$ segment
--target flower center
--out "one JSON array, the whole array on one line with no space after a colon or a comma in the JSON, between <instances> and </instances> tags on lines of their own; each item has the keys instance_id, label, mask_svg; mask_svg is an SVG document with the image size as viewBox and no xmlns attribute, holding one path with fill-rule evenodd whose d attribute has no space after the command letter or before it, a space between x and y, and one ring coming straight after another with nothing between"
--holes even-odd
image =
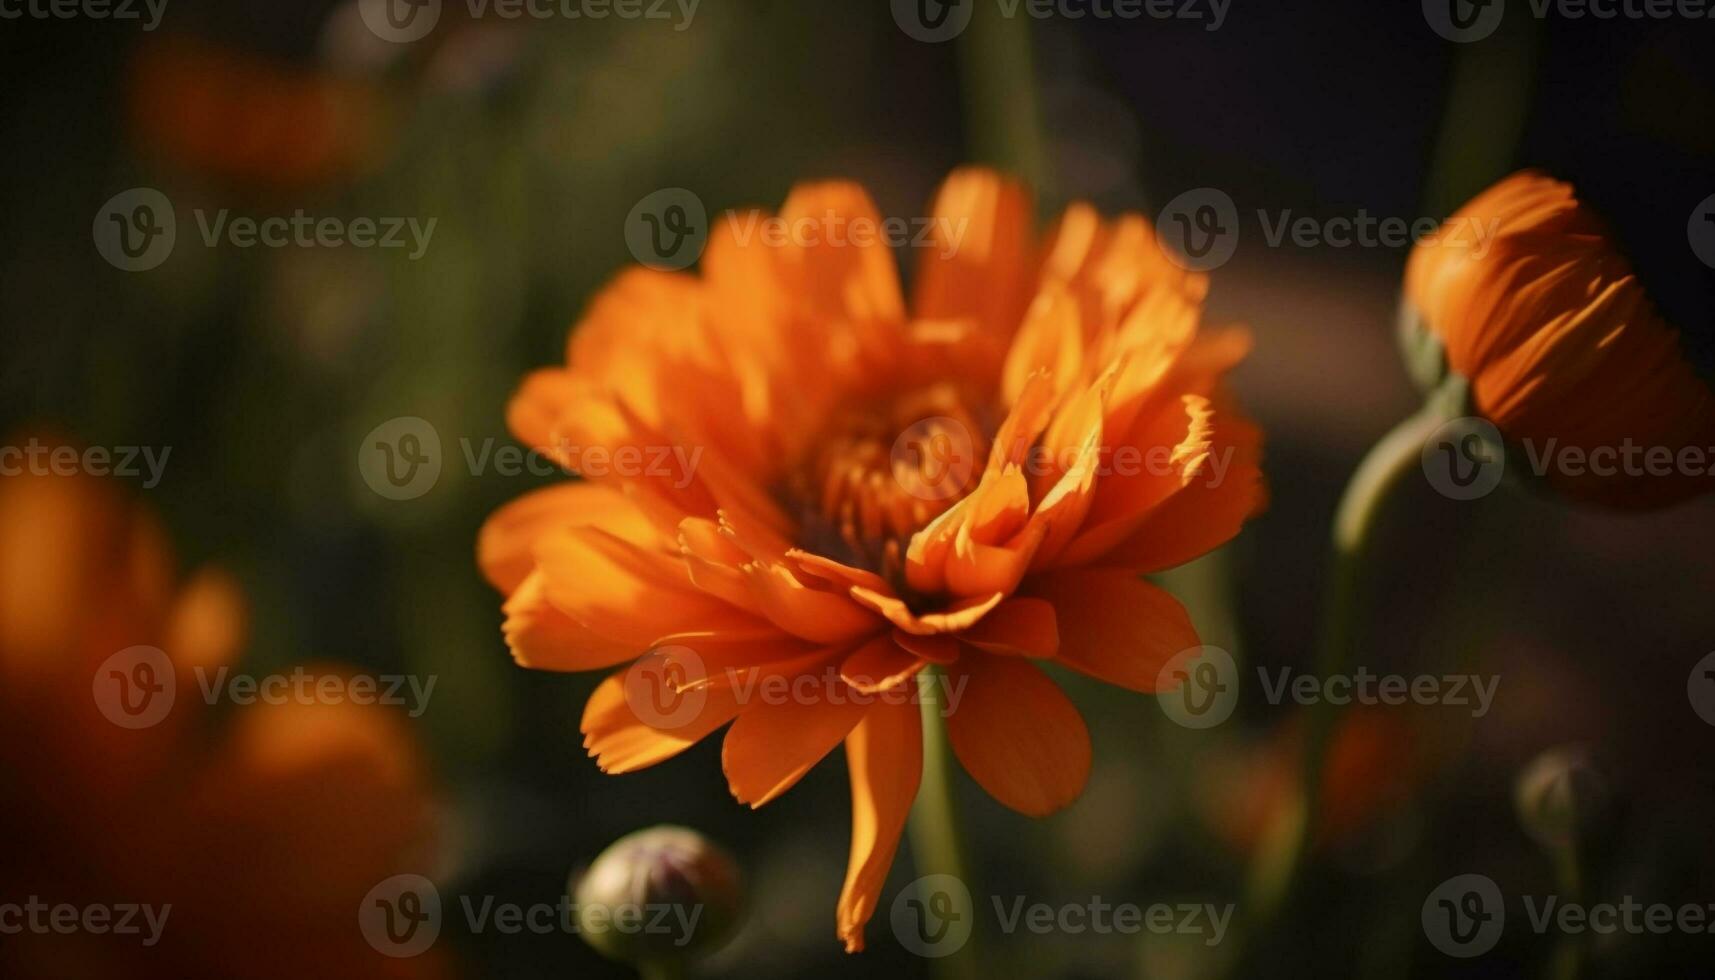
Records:
<instances>
[{"instance_id":1,"label":"flower center","mask_svg":"<svg viewBox=\"0 0 1715 980\"><path fill-rule=\"evenodd\" d=\"M832 415L824 438L791 473L784 490L799 516L805 549L896 579L906 540L975 487L989 450L985 425L956 384L944 383L855 402Z\"/></svg>"}]
</instances>

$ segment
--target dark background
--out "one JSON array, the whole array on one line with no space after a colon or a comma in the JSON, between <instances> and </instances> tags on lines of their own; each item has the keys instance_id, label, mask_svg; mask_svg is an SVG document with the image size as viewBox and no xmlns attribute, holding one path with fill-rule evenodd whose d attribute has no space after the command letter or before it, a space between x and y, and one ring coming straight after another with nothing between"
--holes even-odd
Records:
<instances>
[{"instance_id":1,"label":"dark background","mask_svg":"<svg viewBox=\"0 0 1715 980\"><path fill-rule=\"evenodd\" d=\"M631 206L657 188L684 186L714 209L779 203L796 180L837 174L865 182L887 214L918 215L942 175L971 156L958 44L919 44L896 27L886 4L703 1L687 31L657 22L442 22L446 39L377 61L338 53L342 7L244 0L170 0L163 26L0 20L0 432L47 426L93 445L173 445L166 480L146 497L164 515L187 564L216 559L237 571L257 608L250 662L271 669L313 658L439 676L434 703L415 726L431 751L447 814L443 892L552 902L570 872L624 832L661 821L690 824L733 848L750 878L750 925L708 969L730 976L929 974L887 934L887 903L914 874L904 847L861 958L839 952L832 921L849 834L846 780L837 754L782 799L753 814L727 796L715 739L647 773L608 779L584 756L576 727L595 675L558 676L515 669L498 637L499 601L475 573L473 537L485 514L541 480L470 473L453 454L459 438L508 444L501 412L523 373L560 357L566 331L593 290L630 260L621 229ZM1236 378L1242 401L1265 427L1272 505L1224 554L1168 576L1214 642L1261 666L1308 665L1330 514L1365 447L1417 404L1392 340L1404 249L1266 247L1254 211L1434 218L1520 165L1567 177L1600 209L1700 364L1715 345L1713 273L1686 247L1686 219L1715 188L1715 21L1533 21L1516 2L1493 39L1457 46L1435 35L1416 3L1234 3L1220 31L1178 20L1032 22L1047 167L1044 214L1077 197L1150 214L1184 189L1221 187L1239 204L1243 234L1235 260L1214 272L1209 320L1250 323L1259 344ZM1277 976L1539 976L1549 968L1550 942L1514 925L1493 955L1465 964L1432 949L1418 924L1423 895L1452 873L1488 873L1509 895L1553 891L1553 871L1514 817L1512 781L1531 757L1560 744L1593 745L1612 790L1610 837L1597 888L1657 902L1715 902L1708 753L1715 735L1686 705L1686 671L1715 645L1710 502L1643 517L1616 517L1514 493L1456 505L1415 480L1390 510L1364 636L1368 664L1409 674L1464 670L1501 676L1497 709L1483 720L1436 717L1411 799L1320 860L1265 962ZM982 893L1048 901L1238 901L1246 857L1212 829L1198 800L1287 725L1288 709L1242 700L1240 721L1208 734L1174 729L1148 699L1071 681L1096 738L1097 767L1084 800L1055 819L1029 822L960 783ZM361 105L357 160L308 177L177 153L150 123L178 93L143 83L138 66L189 37L284 78L334 80ZM202 248L190 208L249 214L416 215L440 219L424 259L376 250ZM1223 956L1131 936L990 936L1020 976L1214 976ZM369 493L354 460L363 433L403 414L430 419L447 445L448 469L430 495L400 504ZM160 269L132 275L105 265L91 244L91 216L121 189L159 187L179 206L179 247ZM472 976L624 976L572 937L458 936ZM1710 962L1708 936L1609 942L1591 966L1600 976L1664 976ZM295 103L259 99L220 125L293 147L316 122Z\"/></svg>"}]
</instances>

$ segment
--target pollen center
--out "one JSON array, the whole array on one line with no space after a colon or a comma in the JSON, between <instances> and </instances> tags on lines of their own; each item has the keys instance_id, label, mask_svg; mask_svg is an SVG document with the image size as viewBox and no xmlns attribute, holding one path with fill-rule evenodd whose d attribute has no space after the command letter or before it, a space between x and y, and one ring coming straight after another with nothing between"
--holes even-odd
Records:
<instances>
[{"instance_id":1,"label":"pollen center","mask_svg":"<svg viewBox=\"0 0 1715 980\"><path fill-rule=\"evenodd\" d=\"M954 384L940 384L855 403L833 414L824 437L790 476L785 490L800 515L805 548L891 576L899 567L899 556L908 538L971 491L981 473L989 449L984 425Z\"/></svg>"}]
</instances>

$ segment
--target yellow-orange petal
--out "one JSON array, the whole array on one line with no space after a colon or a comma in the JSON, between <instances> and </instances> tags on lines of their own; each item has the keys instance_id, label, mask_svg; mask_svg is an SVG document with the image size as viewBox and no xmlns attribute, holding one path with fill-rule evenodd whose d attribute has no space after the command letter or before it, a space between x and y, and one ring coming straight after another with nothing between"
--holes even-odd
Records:
<instances>
[{"instance_id":1,"label":"yellow-orange petal","mask_svg":"<svg viewBox=\"0 0 1715 980\"><path fill-rule=\"evenodd\" d=\"M1033 207L1029 193L1022 185L986 168L958 169L943 183L931 208L931 245L921 251L912 311L920 319L972 319L988 335L1006 338L1017 328L1030 297L1030 252L1033 242Z\"/></svg>"},{"instance_id":2,"label":"yellow-orange petal","mask_svg":"<svg viewBox=\"0 0 1715 980\"><path fill-rule=\"evenodd\" d=\"M837 933L849 953L864 949L864 928L874 911L920 783L922 763L921 713L918 704L881 702L871 706L846 739L845 747L852 792L852 839L847 873L837 907Z\"/></svg>"},{"instance_id":3,"label":"yellow-orange petal","mask_svg":"<svg viewBox=\"0 0 1715 980\"><path fill-rule=\"evenodd\" d=\"M896 627L892 632L893 641L903 649L915 656L930 663L945 665L955 662L959 656L959 641L955 635L945 633L935 634L917 634Z\"/></svg>"},{"instance_id":4,"label":"yellow-orange petal","mask_svg":"<svg viewBox=\"0 0 1715 980\"><path fill-rule=\"evenodd\" d=\"M166 627L165 646L177 669L217 668L233 662L245 641L248 631L248 607L240 586L230 573L218 568L206 568L193 576L176 598Z\"/></svg>"},{"instance_id":5,"label":"yellow-orange petal","mask_svg":"<svg viewBox=\"0 0 1715 980\"><path fill-rule=\"evenodd\" d=\"M1027 659L1000 656L965 656L950 668L948 736L956 755L969 774L998 801L1028 816L1045 816L1070 804L1081 794L1090 772L1092 753L1088 730L1078 710L1052 680Z\"/></svg>"},{"instance_id":6,"label":"yellow-orange petal","mask_svg":"<svg viewBox=\"0 0 1715 980\"><path fill-rule=\"evenodd\" d=\"M542 368L528 374L508 403L506 410L507 427L514 437L531 448L547 452L554 448L556 429L579 396L579 388L572 375L563 368Z\"/></svg>"},{"instance_id":7,"label":"yellow-orange petal","mask_svg":"<svg viewBox=\"0 0 1715 980\"><path fill-rule=\"evenodd\" d=\"M919 614L913 612L903 600L859 587L850 589L851 596L860 604L879 613L902 632L922 636L960 632L973 626L1006 598L1005 593L998 592L985 596L975 596L957 600L942 611Z\"/></svg>"},{"instance_id":8,"label":"yellow-orange petal","mask_svg":"<svg viewBox=\"0 0 1715 980\"><path fill-rule=\"evenodd\" d=\"M683 665L681 686L687 689L706 686L750 688L759 677L802 672L825 661L838 662L838 649L808 643L769 624L763 624L759 629L695 631L661 637L656 653L669 654Z\"/></svg>"},{"instance_id":9,"label":"yellow-orange petal","mask_svg":"<svg viewBox=\"0 0 1715 980\"><path fill-rule=\"evenodd\" d=\"M537 543L536 555L548 600L573 618L615 641L630 644L641 653L663 635L695 629L731 628L740 629L756 626L755 619L721 599L696 588L678 555L647 550L597 528L570 528L553 531Z\"/></svg>"},{"instance_id":10,"label":"yellow-orange petal","mask_svg":"<svg viewBox=\"0 0 1715 980\"><path fill-rule=\"evenodd\" d=\"M1027 585L1031 594L1052 604L1058 625L1060 644L1056 659L1064 665L1104 681L1142 693L1155 693L1160 670L1176 655L1201 645L1189 616L1176 598L1127 570L1107 568L1064 569L1043 576Z\"/></svg>"},{"instance_id":11,"label":"yellow-orange petal","mask_svg":"<svg viewBox=\"0 0 1715 980\"><path fill-rule=\"evenodd\" d=\"M561 527L598 526L632 541L647 541L654 532L643 512L620 491L610 486L579 482L565 482L526 494L502 506L487 518L477 537L477 563L490 583L502 593L512 593L535 568L534 546L548 531Z\"/></svg>"},{"instance_id":12,"label":"yellow-orange petal","mask_svg":"<svg viewBox=\"0 0 1715 980\"><path fill-rule=\"evenodd\" d=\"M847 594L810 587L795 576L785 565L753 563L745 567L744 572L765 616L783 630L813 643L832 644L855 639L881 628L881 623L873 612L856 602Z\"/></svg>"},{"instance_id":13,"label":"yellow-orange petal","mask_svg":"<svg viewBox=\"0 0 1715 980\"><path fill-rule=\"evenodd\" d=\"M894 689L914 678L928 662L900 646L890 631L865 643L844 658L840 665L840 677L860 693L871 694Z\"/></svg>"},{"instance_id":14,"label":"yellow-orange petal","mask_svg":"<svg viewBox=\"0 0 1715 980\"><path fill-rule=\"evenodd\" d=\"M1051 602L1041 598L1015 596L1008 599L982 620L959 635L960 640L987 652L1045 658L1056 656L1061 644L1056 608Z\"/></svg>"},{"instance_id":15,"label":"yellow-orange petal","mask_svg":"<svg viewBox=\"0 0 1715 980\"><path fill-rule=\"evenodd\" d=\"M542 573L533 571L503 604L502 633L515 661L526 668L571 672L606 668L635 657L643 651L636 644L613 640L581 623L553 605L548 598Z\"/></svg>"},{"instance_id":16,"label":"yellow-orange petal","mask_svg":"<svg viewBox=\"0 0 1715 980\"><path fill-rule=\"evenodd\" d=\"M1226 477L1225 466L1237 453L1231 446L1216 447L1214 410L1207 398L1189 395L1137 420L1132 431L1115 440L1114 470L1098 480L1077 533L1052 559L1055 564L1078 565L1094 560L1136 531L1152 509L1200 479L1206 484Z\"/></svg>"},{"instance_id":17,"label":"yellow-orange petal","mask_svg":"<svg viewBox=\"0 0 1715 980\"><path fill-rule=\"evenodd\" d=\"M1150 511L1129 537L1101 556L1102 564L1121 566L1145 573L1171 568L1214 550L1236 536L1246 520L1258 513L1268 502L1260 466L1260 433L1250 422L1217 404L1211 453L1220 453L1226 467L1218 478L1211 465L1207 478L1196 478Z\"/></svg>"},{"instance_id":18,"label":"yellow-orange petal","mask_svg":"<svg viewBox=\"0 0 1715 980\"><path fill-rule=\"evenodd\" d=\"M639 717L628 701L626 686L626 670L608 676L592 693L586 705L580 728L585 737L584 746L603 772L617 774L639 770L673 757L729 722L739 714L739 697L729 689L714 688L697 695L684 694L680 696L700 699L690 718L674 727L658 727Z\"/></svg>"},{"instance_id":19,"label":"yellow-orange petal","mask_svg":"<svg viewBox=\"0 0 1715 980\"><path fill-rule=\"evenodd\" d=\"M722 764L731 792L738 801L757 809L782 794L846 738L867 709L831 670L815 669L786 681L787 696L778 703L754 699L745 706L723 741ZM809 676L809 684L792 683ZM830 666L838 661L826 660Z\"/></svg>"}]
</instances>

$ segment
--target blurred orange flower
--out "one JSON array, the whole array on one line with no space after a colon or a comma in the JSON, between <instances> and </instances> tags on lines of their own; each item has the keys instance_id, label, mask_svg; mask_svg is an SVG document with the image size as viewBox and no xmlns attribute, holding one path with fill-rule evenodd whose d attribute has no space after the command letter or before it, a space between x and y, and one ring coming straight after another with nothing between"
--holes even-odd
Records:
<instances>
[{"instance_id":1,"label":"blurred orange flower","mask_svg":"<svg viewBox=\"0 0 1715 980\"><path fill-rule=\"evenodd\" d=\"M358 905L371 887L418 857L430 831L428 801L418 758L400 722L383 711L344 704L256 705L218 724L202 701L195 669L230 665L245 633L246 612L234 581L210 569L177 586L162 529L144 510L94 478L21 474L0 478L0 774L9 790L0 810L0 901L24 909L6 922L22 929L0 941L0 972L8 976L186 977L432 976L442 969L438 957L392 960L366 946L358 923ZM22 927L30 903L83 908L135 903L165 912L152 945L142 917L132 917L141 934ZM138 645L167 650L172 670L134 674L152 690L115 691L102 669ZM114 722L112 712L141 707L137 728ZM147 714L171 684L170 710Z\"/></svg>"},{"instance_id":2,"label":"blurred orange flower","mask_svg":"<svg viewBox=\"0 0 1715 980\"><path fill-rule=\"evenodd\" d=\"M375 163L386 144L391 121L381 89L367 80L343 77L312 67L281 62L194 38L149 34L140 41L130 65L127 85L131 126L139 147L171 164L205 176L269 190L292 190L351 178Z\"/></svg>"},{"instance_id":3,"label":"blurred orange flower","mask_svg":"<svg viewBox=\"0 0 1715 980\"><path fill-rule=\"evenodd\" d=\"M571 337L566 365L532 373L509 406L509 425L520 440L591 480L539 490L494 514L479 537L479 564L506 598L504 633L518 663L543 670L591 670L626 663L653 649L675 693L697 693L695 712L666 720L635 696L638 668L611 676L593 693L582 721L588 748L606 772L627 772L665 760L727 724L722 763L734 796L754 807L773 800L844 741L853 794L852 855L837 914L839 937L858 951L921 777L922 745L916 675L931 663L944 670L948 740L965 769L997 800L1027 815L1047 815L1077 798L1089 772L1092 748L1082 716L1039 665L1051 662L1139 692L1157 691L1164 666L1199 641L1180 603L1139 576L1195 558L1231 539L1263 500L1257 429L1234 409L1222 379L1250 346L1246 331L1198 332L1206 280L1170 262L1143 217L1103 221L1089 205L1074 205L1039 242L1026 190L988 170L955 171L936 197L908 308L881 218L861 187L835 182L798 186L777 216L734 214L714 227L699 276L632 268L600 294ZM769 681L791 681L785 699L756 696Z\"/></svg>"},{"instance_id":4,"label":"blurred orange flower","mask_svg":"<svg viewBox=\"0 0 1715 980\"><path fill-rule=\"evenodd\" d=\"M1530 440L1538 448L1577 449L1588 460L1593 450L1673 453L1695 448L1699 459L1715 444L1715 394L1682 354L1678 332L1660 316L1627 260L1617 251L1599 218L1577 199L1571 186L1527 170L1504 179L1463 206L1447 223L1473 232L1418 245L1409 259L1405 282L1407 311L1444 344L1448 368L1470 381L1475 408L1511 440ZM1715 488L1714 458L1696 466L1672 466L1673 474L1648 472L1641 464L1550 469L1546 477L1557 490L1577 499L1626 508L1663 506Z\"/></svg>"},{"instance_id":5,"label":"blurred orange flower","mask_svg":"<svg viewBox=\"0 0 1715 980\"><path fill-rule=\"evenodd\" d=\"M1322 772L1316 842L1320 848L1345 843L1404 804L1426 779L1428 765L1417 729L1394 709L1370 707L1345 711L1335 726ZM1302 807L1303 728L1293 723L1269 735L1265 741L1219 759L1205 769L1210 775L1196 784L1205 824L1233 851L1247 855L1267 840L1271 831Z\"/></svg>"}]
</instances>

